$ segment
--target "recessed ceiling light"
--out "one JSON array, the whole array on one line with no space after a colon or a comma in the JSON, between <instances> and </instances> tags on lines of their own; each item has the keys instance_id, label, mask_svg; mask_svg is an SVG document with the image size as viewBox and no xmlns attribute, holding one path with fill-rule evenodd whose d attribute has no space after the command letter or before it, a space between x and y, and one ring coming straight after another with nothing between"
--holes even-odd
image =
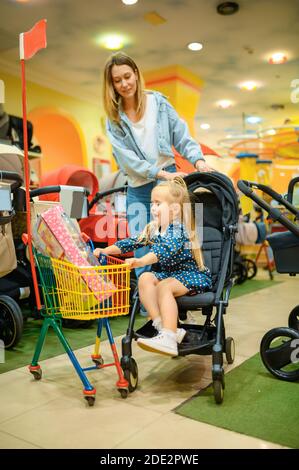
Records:
<instances>
[{"instance_id":1,"label":"recessed ceiling light","mask_svg":"<svg viewBox=\"0 0 299 470\"><path fill-rule=\"evenodd\" d=\"M262 118L258 116L247 116L246 119L247 122L251 124L257 124L261 122L262 120Z\"/></svg>"},{"instance_id":2,"label":"recessed ceiling light","mask_svg":"<svg viewBox=\"0 0 299 470\"><path fill-rule=\"evenodd\" d=\"M218 107L223 108L221 109L226 109L232 106L232 104L233 104L231 100L223 99L225 100L221 100L216 103Z\"/></svg>"},{"instance_id":3,"label":"recessed ceiling light","mask_svg":"<svg viewBox=\"0 0 299 470\"><path fill-rule=\"evenodd\" d=\"M102 36L96 41L104 48L111 50L115 50L123 48L125 40L124 36L117 34L110 34Z\"/></svg>"},{"instance_id":4,"label":"recessed ceiling light","mask_svg":"<svg viewBox=\"0 0 299 470\"><path fill-rule=\"evenodd\" d=\"M270 64L281 64L286 62L287 61L287 57L284 52L276 52L270 56L269 60L268 60Z\"/></svg>"},{"instance_id":5,"label":"recessed ceiling light","mask_svg":"<svg viewBox=\"0 0 299 470\"><path fill-rule=\"evenodd\" d=\"M225 2L223 2L218 5L217 8L217 12L222 15L231 15L238 12L239 8L239 7L238 3L229 1Z\"/></svg>"},{"instance_id":6,"label":"recessed ceiling light","mask_svg":"<svg viewBox=\"0 0 299 470\"><path fill-rule=\"evenodd\" d=\"M201 43L197 42L193 42L188 44L188 48L193 51L198 51L202 49L203 47L203 45Z\"/></svg>"},{"instance_id":7,"label":"recessed ceiling light","mask_svg":"<svg viewBox=\"0 0 299 470\"><path fill-rule=\"evenodd\" d=\"M206 130L210 129L210 125L207 123L202 123L200 126L200 128Z\"/></svg>"},{"instance_id":8,"label":"recessed ceiling light","mask_svg":"<svg viewBox=\"0 0 299 470\"><path fill-rule=\"evenodd\" d=\"M254 81L246 81L242 83L240 83L239 87L244 90L250 91L255 90L258 86L258 84Z\"/></svg>"},{"instance_id":9,"label":"recessed ceiling light","mask_svg":"<svg viewBox=\"0 0 299 470\"><path fill-rule=\"evenodd\" d=\"M266 131L265 134L270 135L275 135L276 133L275 129L270 129Z\"/></svg>"},{"instance_id":10,"label":"recessed ceiling light","mask_svg":"<svg viewBox=\"0 0 299 470\"><path fill-rule=\"evenodd\" d=\"M132 5L137 3L139 1L137 0L122 0L122 2L126 5Z\"/></svg>"}]
</instances>

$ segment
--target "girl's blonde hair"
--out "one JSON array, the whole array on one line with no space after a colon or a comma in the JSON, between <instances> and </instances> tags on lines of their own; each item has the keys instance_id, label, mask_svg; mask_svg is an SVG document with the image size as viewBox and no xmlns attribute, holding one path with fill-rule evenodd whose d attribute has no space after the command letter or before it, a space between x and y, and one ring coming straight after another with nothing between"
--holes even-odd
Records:
<instances>
[{"instance_id":1,"label":"girl's blonde hair","mask_svg":"<svg viewBox=\"0 0 299 470\"><path fill-rule=\"evenodd\" d=\"M164 181L154 188L167 188L171 201L179 204L181 211L181 218L188 234L191 245L192 254L200 270L204 270L204 260L197 233L197 229L195 220L194 211L192 211L191 203L187 187L184 181L181 177L176 177L172 180ZM154 222L150 222L145 228L138 238L138 240L149 244L152 237L157 229L157 224Z\"/></svg>"},{"instance_id":2,"label":"girl's blonde hair","mask_svg":"<svg viewBox=\"0 0 299 470\"><path fill-rule=\"evenodd\" d=\"M136 107L137 116L138 120L142 118L145 112L146 98L144 91L144 80L141 73L133 59L123 52L118 52L111 55L106 62L104 70L103 89L103 100L104 106L108 119L112 121L118 122L120 121L119 112L119 107L121 103L121 97L115 90L112 77L112 67L115 65L127 65L137 74Z\"/></svg>"}]
</instances>

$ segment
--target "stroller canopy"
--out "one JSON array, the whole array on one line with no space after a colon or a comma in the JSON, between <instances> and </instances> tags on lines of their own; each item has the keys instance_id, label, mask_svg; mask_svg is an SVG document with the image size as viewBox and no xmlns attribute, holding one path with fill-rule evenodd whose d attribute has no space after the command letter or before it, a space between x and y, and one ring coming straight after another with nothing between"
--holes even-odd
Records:
<instances>
[{"instance_id":1,"label":"stroller canopy","mask_svg":"<svg viewBox=\"0 0 299 470\"><path fill-rule=\"evenodd\" d=\"M76 186L80 186L84 187L88 189L90 193L90 198L94 197L99 190L99 186L97 178L95 174L86 168L74 165L67 165L52 172L46 174L41 178L41 182L40 187L49 186L63 185ZM43 200L58 201L60 195L53 193L55 194L51 194L40 196L40 199Z\"/></svg>"},{"instance_id":2,"label":"stroller canopy","mask_svg":"<svg viewBox=\"0 0 299 470\"><path fill-rule=\"evenodd\" d=\"M211 226L220 229L234 225L238 224L238 211L239 213L237 195L230 179L224 174L216 172L200 173L202 172L196 172L186 176L185 181L189 190L193 195L192 200L195 202L200 202L210 207L204 208L204 225ZM211 193L204 193L199 196L199 188L203 188ZM217 222L217 218L219 222L219 215L222 227Z\"/></svg>"}]
</instances>

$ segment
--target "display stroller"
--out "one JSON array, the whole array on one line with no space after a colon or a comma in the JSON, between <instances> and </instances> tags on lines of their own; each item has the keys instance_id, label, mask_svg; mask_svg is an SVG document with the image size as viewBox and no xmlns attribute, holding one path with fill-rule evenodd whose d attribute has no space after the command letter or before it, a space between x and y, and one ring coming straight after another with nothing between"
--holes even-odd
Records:
<instances>
[{"instance_id":1,"label":"display stroller","mask_svg":"<svg viewBox=\"0 0 299 470\"><path fill-rule=\"evenodd\" d=\"M228 306L231 289L233 285L232 277L234 256L235 234L237 229L238 213L238 203L236 194L230 179L224 175L216 172L206 173L195 172L185 177L185 181L188 187L193 208L195 203L202 203L203 211L203 242L202 247L206 265L211 269L213 284L212 290L201 294L188 295L177 298L180 320L186 319L187 310L199 310L206 318L203 325L180 324L179 326L187 330L184 340L178 347L179 356L185 356L190 354L203 355L212 355L212 373L214 396L216 403L222 403L223 399L224 382L223 353L225 353L227 362L231 364L234 360L234 340L230 337L226 337L223 317ZM122 341L122 354L121 363L125 377L129 383L129 391L132 392L136 389L138 381L138 368L136 362L132 356L132 341L140 337L151 337L158 333L153 327L151 321L135 332L134 327L135 318L139 308L139 298L137 288L134 295L134 303L127 331Z\"/></svg>"},{"instance_id":2,"label":"display stroller","mask_svg":"<svg viewBox=\"0 0 299 470\"><path fill-rule=\"evenodd\" d=\"M299 219L299 210L292 203L295 184L299 182L299 176L290 181L288 191L287 200L282 196L269 187L264 185L242 180L237 183L240 190L262 208L268 212L274 221L279 221L288 231L273 233L266 238L273 251L277 272L284 273L294 276L299 273L299 227L296 223ZM282 327L274 328L267 332L262 339L260 347L260 352L262 360L266 368L276 377L282 380L291 381L295 381L299 380L299 364L298 357L299 335L299 304L290 313L288 323L288 327ZM272 207L252 190L259 190L268 195L275 201L288 210L293 217L294 222L281 213L280 209L276 207Z\"/></svg>"}]
</instances>

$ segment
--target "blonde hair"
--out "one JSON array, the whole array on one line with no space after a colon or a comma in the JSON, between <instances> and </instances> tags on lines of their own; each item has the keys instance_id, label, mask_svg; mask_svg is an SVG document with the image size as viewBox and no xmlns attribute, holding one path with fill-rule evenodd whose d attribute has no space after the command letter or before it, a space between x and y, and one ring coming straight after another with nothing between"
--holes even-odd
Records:
<instances>
[{"instance_id":1,"label":"blonde hair","mask_svg":"<svg viewBox=\"0 0 299 470\"><path fill-rule=\"evenodd\" d=\"M144 81L142 75L133 59L123 52L118 52L111 55L106 62L104 70L103 89L103 100L104 106L108 119L119 123L120 119L119 114L119 108L121 101L121 96L116 91L113 84L112 73L112 67L115 65L127 65L136 73L137 77L136 104L136 111L138 120L142 118L145 112L146 100L144 89Z\"/></svg>"},{"instance_id":2,"label":"blonde hair","mask_svg":"<svg viewBox=\"0 0 299 470\"><path fill-rule=\"evenodd\" d=\"M176 177L172 180L164 181L154 188L155 189L166 188L172 201L178 203L180 206L181 217L188 234L191 245L191 251L200 271L204 269L204 261L202 252L197 234L197 231L194 213L191 207L191 203L187 187L184 181L181 177ZM137 240L150 244L150 240L154 234L154 233L157 228L156 222L150 222L139 236Z\"/></svg>"}]
</instances>

